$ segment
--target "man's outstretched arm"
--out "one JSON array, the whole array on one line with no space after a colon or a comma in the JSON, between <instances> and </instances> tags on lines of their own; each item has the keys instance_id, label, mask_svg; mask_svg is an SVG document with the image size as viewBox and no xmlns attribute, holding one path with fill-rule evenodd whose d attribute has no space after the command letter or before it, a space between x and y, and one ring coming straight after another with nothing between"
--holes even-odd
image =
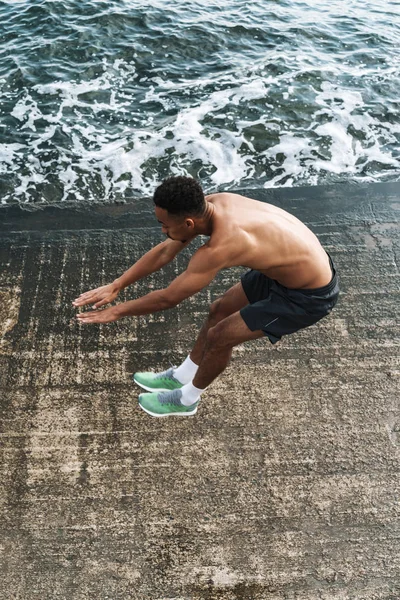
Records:
<instances>
[{"instance_id":1,"label":"man's outstretched arm","mask_svg":"<svg viewBox=\"0 0 400 600\"><path fill-rule=\"evenodd\" d=\"M119 304L101 311L91 311L77 315L78 320L83 323L105 323L118 320L127 316L138 316L166 310L174 307L187 298L195 294L208 285L223 266L215 252L206 247L202 247L196 253L191 260L186 271L176 278L167 288L154 291L138 299Z\"/></svg>"},{"instance_id":2,"label":"man's outstretched arm","mask_svg":"<svg viewBox=\"0 0 400 600\"><path fill-rule=\"evenodd\" d=\"M178 241L168 239L157 245L144 255L131 267L118 278L108 285L102 286L82 294L72 302L73 306L77 307L92 304L93 308L98 308L115 300L121 290L154 272L159 270L174 259L177 254L188 245Z\"/></svg>"}]
</instances>

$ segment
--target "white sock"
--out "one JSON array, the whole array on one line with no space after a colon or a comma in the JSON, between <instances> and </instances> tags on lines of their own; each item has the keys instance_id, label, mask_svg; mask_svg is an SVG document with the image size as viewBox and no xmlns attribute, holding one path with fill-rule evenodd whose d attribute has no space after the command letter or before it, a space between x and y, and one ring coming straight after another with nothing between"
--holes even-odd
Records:
<instances>
[{"instance_id":1,"label":"white sock","mask_svg":"<svg viewBox=\"0 0 400 600\"><path fill-rule=\"evenodd\" d=\"M182 392L182 396L180 400L183 405L188 406L192 405L194 403L199 399L201 394L205 390L194 387L192 383L189 383L180 388Z\"/></svg>"},{"instance_id":2,"label":"white sock","mask_svg":"<svg viewBox=\"0 0 400 600\"><path fill-rule=\"evenodd\" d=\"M189 354L184 362L178 367L174 370L173 375L181 384L186 384L192 381L198 369L198 365L196 365L191 359Z\"/></svg>"}]
</instances>

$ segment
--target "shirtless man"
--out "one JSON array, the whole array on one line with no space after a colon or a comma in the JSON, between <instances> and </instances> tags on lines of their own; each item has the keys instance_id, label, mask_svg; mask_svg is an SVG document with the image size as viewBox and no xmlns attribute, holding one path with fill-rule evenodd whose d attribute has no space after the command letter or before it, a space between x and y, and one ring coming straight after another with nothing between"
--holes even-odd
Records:
<instances>
[{"instance_id":1,"label":"shirtless man","mask_svg":"<svg viewBox=\"0 0 400 600\"><path fill-rule=\"evenodd\" d=\"M151 416L192 415L196 413L201 394L228 365L233 347L244 342L267 336L273 344L286 335L313 324L328 314L336 303L339 292L337 277L332 261L314 234L297 218L277 207L232 193L217 193L204 197L201 187L196 180L186 177L170 177L155 190L154 199L156 217L168 239L154 247L113 283L82 294L72 304L77 307L92 304L96 309L114 300L122 289L166 265L198 235L209 236L209 240L195 252L186 270L165 289L153 291L142 297L101 310L79 313L76 318L82 323L107 323L129 316L138 316L172 308L210 284L220 269L236 266L245 266L250 269L242 276L241 280L211 305L208 317L201 330L191 353L179 367L158 373L135 373L134 381L150 393L139 394L139 405Z\"/></svg>"}]
</instances>

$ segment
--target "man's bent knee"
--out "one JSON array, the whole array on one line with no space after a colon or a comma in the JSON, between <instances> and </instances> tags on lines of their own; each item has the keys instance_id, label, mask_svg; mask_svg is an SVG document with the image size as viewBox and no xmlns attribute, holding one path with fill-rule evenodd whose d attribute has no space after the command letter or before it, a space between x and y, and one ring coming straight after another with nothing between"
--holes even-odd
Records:
<instances>
[{"instance_id":1,"label":"man's bent knee","mask_svg":"<svg viewBox=\"0 0 400 600\"><path fill-rule=\"evenodd\" d=\"M215 322L218 322L229 316L229 314L226 310L226 308L224 311L224 303L223 298L219 298L210 305L209 312L209 319Z\"/></svg>"},{"instance_id":2,"label":"man's bent knee","mask_svg":"<svg viewBox=\"0 0 400 600\"><path fill-rule=\"evenodd\" d=\"M207 338L206 342L208 347L217 348L223 348L231 345L227 342L225 334L224 336L225 326L219 321L217 324L209 329L207 333Z\"/></svg>"}]
</instances>

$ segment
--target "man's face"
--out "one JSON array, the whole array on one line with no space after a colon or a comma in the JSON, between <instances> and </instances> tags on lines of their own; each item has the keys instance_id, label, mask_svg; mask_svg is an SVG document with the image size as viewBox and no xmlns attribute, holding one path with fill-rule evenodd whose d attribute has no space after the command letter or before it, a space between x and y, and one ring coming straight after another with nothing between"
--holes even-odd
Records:
<instances>
[{"instance_id":1,"label":"man's face","mask_svg":"<svg viewBox=\"0 0 400 600\"><path fill-rule=\"evenodd\" d=\"M162 232L169 238L184 243L193 236L193 220L184 217L180 217L173 215L169 215L166 209L155 206L155 214L158 221L162 226Z\"/></svg>"}]
</instances>

